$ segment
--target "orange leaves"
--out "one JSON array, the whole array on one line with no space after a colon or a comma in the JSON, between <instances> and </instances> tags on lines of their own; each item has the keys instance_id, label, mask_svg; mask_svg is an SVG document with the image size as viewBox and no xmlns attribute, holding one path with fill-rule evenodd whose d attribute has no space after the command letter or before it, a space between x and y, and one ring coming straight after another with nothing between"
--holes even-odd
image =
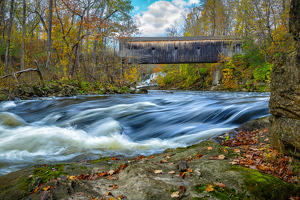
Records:
<instances>
[{"instance_id":1,"label":"orange leaves","mask_svg":"<svg viewBox=\"0 0 300 200\"><path fill-rule=\"evenodd\" d=\"M207 147L206 150L212 150L212 147Z\"/></svg>"},{"instance_id":2,"label":"orange leaves","mask_svg":"<svg viewBox=\"0 0 300 200\"><path fill-rule=\"evenodd\" d=\"M116 189L120 188L119 187L117 184L112 184L114 185L111 185L107 188L105 189L109 191Z\"/></svg>"},{"instance_id":3,"label":"orange leaves","mask_svg":"<svg viewBox=\"0 0 300 200\"><path fill-rule=\"evenodd\" d=\"M213 185L209 185L204 189L208 192L214 191Z\"/></svg>"},{"instance_id":4,"label":"orange leaves","mask_svg":"<svg viewBox=\"0 0 300 200\"><path fill-rule=\"evenodd\" d=\"M82 174L77 176L70 176L65 178L68 180L76 179L81 180L95 180L101 177L105 177L109 180L117 179L118 178L112 176L119 173L128 165L125 164L121 166L118 169L114 170L106 171L99 173L86 174Z\"/></svg>"},{"instance_id":5,"label":"orange leaves","mask_svg":"<svg viewBox=\"0 0 300 200\"><path fill-rule=\"evenodd\" d=\"M223 155L218 155L210 157L211 160L224 160L225 158L225 156Z\"/></svg>"},{"instance_id":6,"label":"orange leaves","mask_svg":"<svg viewBox=\"0 0 300 200\"><path fill-rule=\"evenodd\" d=\"M227 146L233 147L238 146L247 145L251 145L259 143L258 138L261 135L268 132L268 127L264 128L266 129L251 131L253 132L245 132L239 131L239 133L236 138L232 140L228 140L224 141L222 145Z\"/></svg>"},{"instance_id":7,"label":"orange leaves","mask_svg":"<svg viewBox=\"0 0 300 200\"><path fill-rule=\"evenodd\" d=\"M202 157L204 155L202 154L196 154L198 155L194 158L197 159L198 159Z\"/></svg>"},{"instance_id":8,"label":"orange leaves","mask_svg":"<svg viewBox=\"0 0 300 200\"><path fill-rule=\"evenodd\" d=\"M233 149L234 153L235 151L240 156L228 162L233 165L241 165L247 167L251 169L256 169L265 173L273 175L285 181L290 182L294 182L298 180L298 179L295 175L291 166L292 158L283 155L277 151L269 147L269 145L262 143L258 144L258 137L263 137L263 134L268 132L268 128L249 132L240 132L235 139L225 141L222 145L235 146L241 146L243 154L241 155L241 149ZM257 146L253 146L254 143ZM263 141L267 141L266 139Z\"/></svg>"},{"instance_id":9,"label":"orange leaves","mask_svg":"<svg viewBox=\"0 0 300 200\"><path fill-rule=\"evenodd\" d=\"M50 186L45 186L47 187L43 187L44 192L45 191L47 191L52 187Z\"/></svg>"}]
</instances>

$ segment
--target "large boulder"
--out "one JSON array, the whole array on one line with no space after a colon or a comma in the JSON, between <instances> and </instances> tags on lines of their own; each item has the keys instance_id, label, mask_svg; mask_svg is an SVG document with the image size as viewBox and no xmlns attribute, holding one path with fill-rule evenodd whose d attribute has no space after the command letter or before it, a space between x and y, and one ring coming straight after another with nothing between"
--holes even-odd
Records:
<instances>
[{"instance_id":1,"label":"large boulder","mask_svg":"<svg viewBox=\"0 0 300 200\"><path fill-rule=\"evenodd\" d=\"M296 50L279 58L274 65L271 75L271 82L270 86L271 94L269 105L270 112L272 115L270 118L270 125L269 130L271 145L286 154L292 154L300 157L300 135L299 131L300 123L300 44L299 46L300 38L299 32L300 30L300 0L292 0L291 5L290 18L289 25L291 34L293 35L296 42Z\"/></svg>"},{"instance_id":2,"label":"large boulder","mask_svg":"<svg viewBox=\"0 0 300 200\"><path fill-rule=\"evenodd\" d=\"M295 155L300 157L300 135L299 131L300 123L300 58L300 53L298 50L285 55L281 56L274 65L271 75L271 86L270 84L271 95L269 105L270 112L272 115L270 118L270 128L269 126L270 139L272 146L276 148L282 152L286 154L292 153Z\"/></svg>"},{"instance_id":3,"label":"large boulder","mask_svg":"<svg viewBox=\"0 0 300 200\"><path fill-rule=\"evenodd\" d=\"M300 36L299 32L300 28L300 1L298 0L292 0L291 5L290 15L289 24L289 29L290 33L294 36L294 38L297 42L297 44L300 40ZM297 46L299 46L298 44Z\"/></svg>"}]
</instances>

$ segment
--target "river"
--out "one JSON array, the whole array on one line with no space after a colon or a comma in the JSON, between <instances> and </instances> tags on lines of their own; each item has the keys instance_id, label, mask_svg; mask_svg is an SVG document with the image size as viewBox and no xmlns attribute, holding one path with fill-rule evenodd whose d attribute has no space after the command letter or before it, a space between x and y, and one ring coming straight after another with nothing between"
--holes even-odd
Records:
<instances>
[{"instance_id":1,"label":"river","mask_svg":"<svg viewBox=\"0 0 300 200\"><path fill-rule=\"evenodd\" d=\"M36 164L50 164L54 163L80 161L84 159L95 159L101 156L134 156L142 154L147 155L161 152L168 148L182 147L200 142L234 128L247 121L260 117L269 115L268 104L270 93L223 92L165 91L149 91L149 94L124 94L89 96L80 96L60 98L49 98L21 101L9 101L0 103L0 138L0 176L19 169ZM6 117L11 118L18 126L9 126L5 123Z\"/></svg>"}]
</instances>

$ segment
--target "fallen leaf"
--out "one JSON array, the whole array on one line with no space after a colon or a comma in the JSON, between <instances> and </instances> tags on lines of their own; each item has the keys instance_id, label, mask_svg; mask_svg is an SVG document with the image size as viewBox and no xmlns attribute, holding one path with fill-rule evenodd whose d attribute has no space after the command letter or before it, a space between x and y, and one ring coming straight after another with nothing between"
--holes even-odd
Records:
<instances>
[{"instance_id":1,"label":"fallen leaf","mask_svg":"<svg viewBox=\"0 0 300 200\"><path fill-rule=\"evenodd\" d=\"M166 154L165 156L164 154L164 158L169 159L171 159L170 155Z\"/></svg>"},{"instance_id":2,"label":"fallen leaf","mask_svg":"<svg viewBox=\"0 0 300 200\"><path fill-rule=\"evenodd\" d=\"M119 200L123 199L124 198L126 197L122 195L118 195L115 197Z\"/></svg>"},{"instance_id":3,"label":"fallen leaf","mask_svg":"<svg viewBox=\"0 0 300 200\"><path fill-rule=\"evenodd\" d=\"M180 193L178 190L177 192L173 192L171 195L171 198L178 198L179 197L179 193Z\"/></svg>"},{"instance_id":4,"label":"fallen leaf","mask_svg":"<svg viewBox=\"0 0 300 200\"><path fill-rule=\"evenodd\" d=\"M187 172L183 172L179 175L181 178L185 178L184 177L186 173Z\"/></svg>"},{"instance_id":5,"label":"fallen leaf","mask_svg":"<svg viewBox=\"0 0 300 200\"><path fill-rule=\"evenodd\" d=\"M207 147L206 150L212 150L212 147Z\"/></svg>"},{"instance_id":6,"label":"fallen leaf","mask_svg":"<svg viewBox=\"0 0 300 200\"><path fill-rule=\"evenodd\" d=\"M210 159L214 160L218 159L218 156L217 155L215 156L210 157Z\"/></svg>"},{"instance_id":7,"label":"fallen leaf","mask_svg":"<svg viewBox=\"0 0 300 200\"><path fill-rule=\"evenodd\" d=\"M168 174L175 174L175 171L169 171Z\"/></svg>"},{"instance_id":8,"label":"fallen leaf","mask_svg":"<svg viewBox=\"0 0 300 200\"><path fill-rule=\"evenodd\" d=\"M225 149L221 150L226 153L227 153L229 152Z\"/></svg>"},{"instance_id":9,"label":"fallen leaf","mask_svg":"<svg viewBox=\"0 0 300 200\"><path fill-rule=\"evenodd\" d=\"M208 192L214 191L213 186L214 185L209 185L204 189Z\"/></svg>"},{"instance_id":10,"label":"fallen leaf","mask_svg":"<svg viewBox=\"0 0 300 200\"><path fill-rule=\"evenodd\" d=\"M108 171L109 176L110 175L113 175L115 171L113 170L112 170Z\"/></svg>"},{"instance_id":11,"label":"fallen leaf","mask_svg":"<svg viewBox=\"0 0 300 200\"><path fill-rule=\"evenodd\" d=\"M161 170L154 170L154 174L162 174L164 172Z\"/></svg>"},{"instance_id":12,"label":"fallen leaf","mask_svg":"<svg viewBox=\"0 0 300 200\"><path fill-rule=\"evenodd\" d=\"M224 155L220 155L219 154L218 159L223 160L225 159L225 156Z\"/></svg>"},{"instance_id":13,"label":"fallen leaf","mask_svg":"<svg viewBox=\"0 0 300 200\"><path fill-rule=\"evenodd\" d=\"M70 175L69 180L72 180L76 178L75 176L71 176Z\"/></svg>"},{"instance_id":14,"label":"fallen leaf","mask_svg":"<svg viewBox=\"0 0 300 200\"><path fill-rule=\"evenodd\" d=\"M85 194L82 192L74 194L77 196L83 196Z\"/></svg>"},{"instance_id":15,"label":"fallen leaf","mask_svg":"<svg viewBox=\"0 0 300 200\"><path fill-rule=\"evenodd\" d=\"M42 190L46 191L50 189L51 187L52 186L47 186L42 188L44 189Z\"/></svg>"},{"instance_id":16,"label":"fallen leaf","mask_svg":"<svg viewBox=\"0 0 300 200\"><path fill-rule=\"evenodd\" d=\"M202 154L198 153L200 154L196 154L198 155L194 158L197 159L198 159L202 157L204 155Z\"/></svg>"},{"instance_id":17,"label":"fallen leaf","mask_svg":"<svg viewBox=\"0 0 300 200\"><path fill-rule=\"evenodd\" d=\"M110 192L106 192L102 195L107 196L112 195L112 193Z\"/></svg>"},{"instance_id":18,"label":"fallen leaf","mask_svg":"<svg viewBox=\"0 0 300 200\"><path fill-rule=\"evenodd\" d=\"M180 191L183 193L185 193L186 189L185 186L179 186Z\"/></svg>"},{"instance_id":19,"label":"fallen leaf","mask_svg":"<svg viewBox=\"0 0 300 200\"><path fill-rule=\"evenodd\" d=\"M168 163L168 161L164 160L160 160L160 163Z\"/></svg>"},{"instance_id":20,"label":"fallen leaf","mask_svg":"<svg viewBox=\"0 0 300 200\"><path fill-rule=\"evenodd\" d=\"M155 157L151 155L150 154L149 159L153 159Z\"/></svg>"},{"instance_id":21,"label":"fallen leaf","mask_svg":"<svg viewBox=\"0 0 300 200\"><path fill-rule=\"evenodd\" d=\"M194 172L189 168L188 167L187 172Z\"/></svg>"},{"instance_id":22,"label":"fallen leaf","mask_svg":"<svg viewBox=\"0 0 300 200\"><path fill-rule=\"evenodd\" d=\"M218 182L213 184L215 184L215 185L221 188L225 188L226 186L224 183L220 182L221 183Z\"/></svg>"},{"instance_id":23,"label":"fallen leaf","mask_svg":"<svg viewBox=\"0 0 300 200\"><path fill-rule=\"evenodd\" d=\"M112 180L117 180L119 178L112 176L108 176L104 178L107 178L105 179Z\"/></svg>"},{"instance_id":24,"label":"fallen leaf","mask_svg":"<svg viewBox=\"0 0 300 200\"><path fill-rule=\"evenodd\" d=\"M169 165L174 165L176 163L172 162L170 163L167 164Z\"/></svg>"},{"instance_id":25,"label":"fallen leaf","mask_svg":"<svg viewBox=\"0 0 300 200\"><path fill-rule=\"evenodd\" d=\"M233 149L234 152L239 153L240 153L240 149Z\"/></svg>"},{"instance_id":26,"label":"fallen leaf","mask_svg":"<svg viewBox=\"0 0 300 200\"><path fill-rule=\"evenodd\" d=\"M112 184L114 185L110 185L108 189L107 187L106 190L110 191L116 189L120 188L119 187L117 184Z\"/></svg>"},{"instance_id":27,"label":"fallen leaf","mask_svg":"<svg viewBox=\"0 0 300 200\"><path fill-rule=\"evenodd\" d=\"M118 160L118 158L114 157L112 157L111 160Z\"/></svg>"},{"instance_id":28,"label":"fallen leaf","mask_svg":"<svg viewBox=\"0 0 300 200\"><path fill-rule=\"evenodd\" d=\"M92 200L97 200L99 199L93 198L91 195L90 198Z\"/></svg>"}]
</instances>

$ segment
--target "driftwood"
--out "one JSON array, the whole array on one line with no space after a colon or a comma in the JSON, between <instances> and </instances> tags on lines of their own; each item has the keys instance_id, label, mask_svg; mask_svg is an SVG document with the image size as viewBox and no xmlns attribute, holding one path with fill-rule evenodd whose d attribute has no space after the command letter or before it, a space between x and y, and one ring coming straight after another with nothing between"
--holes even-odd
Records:
<instances>
[{"instance_id":1,"label":"driftwood","mask_svg":"<svg viewBox=\"0 0 300 200\"><path fill-rule=\"evenodd\" d=\"M38 69L30 68L28 69L23 70L16 72L15 72L11 74L0 77L0 79L2 79L12 76L16 78L17 81L17 79L16 75L18 75L18 77L23 73L34 71L36 71L37 72L40 79L43 85L44 88L45 82L44 84L44 80L42 76L41 71L37 68ZM17 82L18 84L18 81Z\"/></svg>"}]
</instances>

